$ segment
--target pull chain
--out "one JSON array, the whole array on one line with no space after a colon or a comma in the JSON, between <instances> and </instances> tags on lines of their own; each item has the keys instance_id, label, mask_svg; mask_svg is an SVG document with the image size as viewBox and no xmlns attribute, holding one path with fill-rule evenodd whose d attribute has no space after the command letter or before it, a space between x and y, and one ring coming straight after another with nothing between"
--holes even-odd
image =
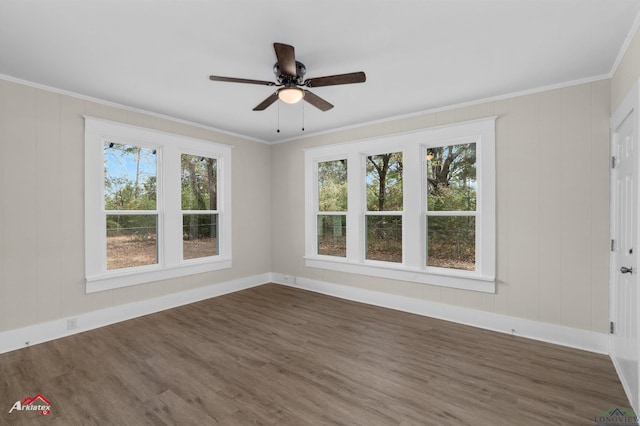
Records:
<instances>
[{"instance_id":1,"label":"pull chain","mask_svg":"<svg viewBox=\"0 0 640 426\"><path fill-rule=\"evenodd\" d=\"M277 133L280 133L279 125L280 123L280 102L278 99L277 104Z\"/></svg>"},{"instance_id":2,"label":"pull chain","mask_svg":"<svg viewBox=\"0 0 640 426\"><path fill-rule=\"evenodd\" d=\"M302 102L302 131L304 131L305 130L304 125L304 110L305 112L304 103L304 99Z\"/></svg>"}]
</instances>

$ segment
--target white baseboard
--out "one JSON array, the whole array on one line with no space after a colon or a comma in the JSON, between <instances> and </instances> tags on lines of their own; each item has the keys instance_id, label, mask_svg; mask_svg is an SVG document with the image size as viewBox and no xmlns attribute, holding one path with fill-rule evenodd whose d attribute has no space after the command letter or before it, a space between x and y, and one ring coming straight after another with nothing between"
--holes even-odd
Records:
<instances>
[{"instance_id":1,"label":"white baseboard","mask_svg":"<svg viewBox=\"0 0 640 426\"><path fill-rule=\"evenodd\" d=\"M514 334L518 336L602 354L609 354L609 340L607 334L594 332L505 315L471 309L419 299L395 295L326 282L276 273L272 273L272 281L279 284L290 286L350 300L444 320L508 334Z\"/></svg>"},{"instance_id":2,"label":"white baseboard","mask_svg":"<svg viewBox=\"0 0 640 426\"><path fill-rule=\"evenodd\" d=\"M77 329L67 330L67 317L0 333L0 353L3 353L52 340L183 305L234 292L271 282L303 289L355 301L449 321L509 334L516 330L518 336L608 355L609 341L607 334L599 333L466 308L336 284L276 273L266 273L149 299L72 316L77 319Z\"/></svg>"},{"instance_id":3,"label":"white baseboard","mask_svg":"<svg viewBox=\"0 0 640 426\"><path fill-rule=\"evenodd\" d=\"M242 290L271 282L271 273L266 273L210 285L146 300L116 306L47 322L8 331L0 332L0 353L3 353L101 327L164 310ZM73 330L67 330L67 320L71 318L77 318L77 328Z\"/></svg>"}]
</instances>

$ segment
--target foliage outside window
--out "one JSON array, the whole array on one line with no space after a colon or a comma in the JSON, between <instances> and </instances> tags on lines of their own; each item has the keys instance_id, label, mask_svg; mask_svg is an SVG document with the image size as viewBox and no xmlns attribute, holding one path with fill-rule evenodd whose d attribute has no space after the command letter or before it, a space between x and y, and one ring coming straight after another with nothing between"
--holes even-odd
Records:
<instances>
[{"instance_id":1,"label":"foliage outside window","mask_svg":"<svg viewBox=\"0 0 640 426\"><path fill-rule=\"evenodd\" d=\"M104 145L104 198L106 217L107 270L154 264L158 263L157 248L157 232L158 216L156 206L157 195L156 190L157 177L156 150L106 141Z\"/></svg>"},{"instance_id":2,"label":"foliage outside window","mask_svg":"<svg viewBox=\"0 0 640 426\"><path fill-rule=\"evenodd\" d=\"M202 157L188 154L181 154L181 201L183 213L183 259L191 259L218 255L217 171L217 162L215 158Z\"/></svg>"},{"instance_id":3,"label":"foliage outside window","mask_svg":"<svg viewBox=\"0 0 640 426\"><path fill-rule=\"evenodd\" d=\"M366 259L394 262L402 263L402 221L403 199L402 176L402 152L367 156L366 169L366 186L367 206L365 222L366 232Z\"/></svg>"},{"instance_id":4,"label":"foliage outside window","mask_svg":"<svg viewBox=\"0 0 640 426\"><path fill-rule=\"evenodd\" d=\"M495 292L495 117L370 140L306 150L306 235L305 262L307 266L407 281L488 292Z\"/></svg>"},{"instance_id":5,"label":"foliage outside window","mask_svg":"<svg viewBox=\"0 0 640 426\"><path fill-rule=\"evenodd\" d=\"M318 202L317 227L318 237L317 248L318 254L341 257L346 257L346 230L347 194L347 159L332 160L318 163Z\"/></svg>"},{"instance_id":6,"label":"foliage outside window","mask_svg":"<svg viewBox=\"0 0 640 426\"><path fill-rule=\"evenodd\" d=\"M107 121L85 117L85 253L87 292L92 292L231 267L230 168L230 148L219 144Z\"/></svg>"},{"instance_id":7,"label":"foliage outside window","mask_svg":"<svg viewBox=\"0 0 640 426\"><path fill-rule=\"evenodd\" d=\"M477 190L476 169L476 143L462 144L428 148L426 156L427 194L427 211L426 215L427 231L427 266L449 268L474 271L476 264L476 223L475 219Z\"/></svg>"}]
</instances>

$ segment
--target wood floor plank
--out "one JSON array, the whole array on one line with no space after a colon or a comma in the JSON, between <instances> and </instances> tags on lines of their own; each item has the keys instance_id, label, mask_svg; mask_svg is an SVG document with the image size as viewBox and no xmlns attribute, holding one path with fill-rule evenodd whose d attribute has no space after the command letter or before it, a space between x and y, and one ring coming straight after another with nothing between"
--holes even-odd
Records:
<instances>
[{"instance_id":1,"label":"wood floor plank","mask_svg":"<svg viewBox=\"0 0 640 426\"><path fill-rule=\"evenodd\" d=\"M353 302L292 288L269 284L0 355L0 425L192 425L515 425L594 425L593 418L612 407L630 407L609 357ZM53 403L51 416L22 412L7 413L15 401L41 393Z\"/></svg>"}]
</instances>

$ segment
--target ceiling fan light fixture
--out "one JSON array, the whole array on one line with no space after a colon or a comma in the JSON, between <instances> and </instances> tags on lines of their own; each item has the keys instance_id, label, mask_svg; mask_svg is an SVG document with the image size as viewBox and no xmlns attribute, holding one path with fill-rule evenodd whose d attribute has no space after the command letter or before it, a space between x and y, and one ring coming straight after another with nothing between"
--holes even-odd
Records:
<instances>
[{"instance_id":1,"label":"ceiling fan light fixture","mask_svg":"<svg viewBox=\"0 0 640 426\"><path fill-rule=\"evenodd\" d=\"M288 104L293 104L299 102L304 96L304 91L299 88L282 88L278 90L278 98L282 101Z\"/></svg>"}]
</instances>

